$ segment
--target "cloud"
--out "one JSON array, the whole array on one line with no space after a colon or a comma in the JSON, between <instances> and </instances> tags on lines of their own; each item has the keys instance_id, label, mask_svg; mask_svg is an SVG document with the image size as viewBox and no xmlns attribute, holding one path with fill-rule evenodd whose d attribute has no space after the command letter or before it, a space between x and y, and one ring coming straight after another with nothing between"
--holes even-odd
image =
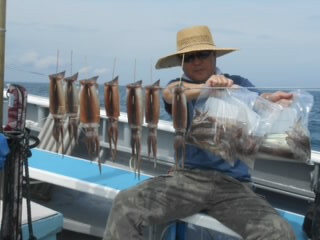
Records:
<instances>
[{"instance_id":1,"label":"cloud","mask_svg":"<svg viewBox=\"0 0 320 240\"><path fill-rule=\"evenodd\" d=\"M57 66L57 57L55 56L40 56L37 52L33 50L30 50L26 52L20 57L19 56L18 62L23 65L27 65L35 68L39 70L49 69ZM63 60L59 59L59 65L64 62Z\"/></svg>"},{"instance_id":2,"label":"cloud","mask_svg":"<svg viewBox=\"0 0 320 240\"><path fill-rule=\"evenodd\" d=\"M106 68L96 68L98 69L94 69L93 72L98 75L104 74L110 72L110 70Z\"/></svg>"},{"instance_id":3,"label":"cloud","mask_svg":"<svg viewBox=\"0 0 320 240\"><path fill-rule=\"evenodd\" d=\"M79 71L80 74L85 74L86 75L94 68L91 66L87 66L80 68Z\"/></svg>"},{"instance_id":4,"label":"cloud","mask_svg":"<svg viewBox=\"0 0 320 240\"><path fill-rule=\"evenodd\" d=\"M21 64L25 64L27 65L31 64L32 65L36 62L39 57L38 53L34 51L29 51L25 53L20 57L19 61Z\"/></svg>"},{"instance_id":5,"label":"cloud","mask_svg":"<svg viewBox=\"0 0 320 240\"><path fill-rule=\"evenodd\" d=\"M46 69L57 65L57 58L53 56L44 56L46 57L41 57L38 59L37 60L34 65L35 65L36 68L41 69Z\"/></svg>"}]
</instances>

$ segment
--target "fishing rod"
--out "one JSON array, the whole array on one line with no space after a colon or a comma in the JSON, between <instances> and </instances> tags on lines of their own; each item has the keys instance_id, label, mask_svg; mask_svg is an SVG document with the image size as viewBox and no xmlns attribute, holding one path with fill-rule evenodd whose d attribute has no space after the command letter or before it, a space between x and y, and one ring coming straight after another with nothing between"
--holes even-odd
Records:
<instances>
[{"instance_id":1,"label":"fishing rod","mask_svg":"<svg viewBox=\"0 0 320 240\"><path fill-rule=\"evenodd\" d=\"M2 127L3 123L3 92L4 76L4 72L5 52L5 43L6 23L6 0L0 0L0 131L1 133L3 131ZM0 187L0 192L1 190L1 185Z\"/></svg>"},{"instance_id":2,"label":"fishing rod","mask_svg":"<svg viewBox=\"0 0 320 240\"><path fill-rule=\"evenodd\" d=\"M2 128L3 122L3 103L4 75L4 71L5 51L5 42L6 22L6 0L0 0L0 133L4 132L3 131L3 126ZM3 197L3 178L4 180L3 172L4 171L0 170L0 201Z\"/></svg>"}]
</instances>

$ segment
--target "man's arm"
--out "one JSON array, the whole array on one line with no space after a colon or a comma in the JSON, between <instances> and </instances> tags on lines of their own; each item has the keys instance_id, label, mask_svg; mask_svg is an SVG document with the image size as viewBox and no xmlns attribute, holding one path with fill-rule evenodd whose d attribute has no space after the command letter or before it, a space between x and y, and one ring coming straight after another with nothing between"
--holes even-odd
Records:
<instances>
[{"instance_id":1,"label":"man's arm","mask_svg":"<svg viewBox=\"0 0 320 240\"><path fill-rule=\"evenodd\" d=\"M188 101L196 99L199 95L201 91L201 88L206 87L231 87L233 84L233 80L229 79L222 75L213 75L204 83L196 83L182 82L183 85L186 89L185 94L187 98ZM163 91L163 97L165 101L169 104L172 104L173 90L175 86L179 85L179 80L168 85Z\"/></svg>"},{"instance_id":2,"label":"man's arm","mask_svg":"<svg viewBox=\"0 0 320 240\"><path fill-rule=\"evenodd\" d=\"M204 84L199 84L184 82L182 82L183 85L185 89L186 88L185 94L187 98L188 101L195 99L199 96L201 88L202 88ZM180 82L178 81L176 82L174 82L168 85L167 86L163 91L163 97L165 101L169 104L172 104L173 93L173 89L177 86L178 86Z\"/></svg>"}]
</instances>

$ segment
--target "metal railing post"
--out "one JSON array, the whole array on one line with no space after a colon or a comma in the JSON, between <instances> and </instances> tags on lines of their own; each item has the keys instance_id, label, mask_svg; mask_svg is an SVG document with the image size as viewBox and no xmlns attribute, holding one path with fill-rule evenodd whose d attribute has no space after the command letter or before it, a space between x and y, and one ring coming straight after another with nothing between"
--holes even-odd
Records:
<instances>
[{"instance_id":1,"label":"metal railing post","mask_svg":"<svg viewBox=\"0 0 320 240\"><path fill-rule=\"evenodd\" d=\"M3 130L3 91L4 81L5 51L5 42L6 22L6 0L0 0L0 131L2 134ZM3 186L2 188L3 182L3 175L1 169L0 172L0 199L2 199L2 194Z\"/></svg>"}]
</instances>

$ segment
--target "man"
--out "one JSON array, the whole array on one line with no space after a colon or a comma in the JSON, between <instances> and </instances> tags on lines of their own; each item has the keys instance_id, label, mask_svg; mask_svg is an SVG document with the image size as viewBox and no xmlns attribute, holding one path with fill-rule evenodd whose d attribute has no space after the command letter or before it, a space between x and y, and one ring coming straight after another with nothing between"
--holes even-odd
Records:
<instances>
[{"instance_id":1,"label":"man","mask_svg":"<svg viewBox=\"0 0 320 240\"><path fill-rule=\"evenodd\" d=\"M165 223L180 218L186 217L199 212L204 211L238 233L245 239L253 239L290 240L295 239L294 233L286 221L282 219L269 203L255 194L251 189L249 184L251 180L248 168L244 163L239 160L232 166L218 156L192 145L186 145L186 153L185 168L175 170L168 175L156 177L146 181L131 189L119 193L115 199L109 217L104 239L142 239L143 227L155 224ZM177 35L177 52L158 60L156 69L178 66L182 66L184 72L183 79L183 85L188 89L185 93L188 100L188 121L189 125L192 118L193 105L200 92L201 87L231 87L235 84L245 87L253 86L248 80L238 76L234 76L220 73L216 67L216 58L236 50L231 48L220 48L216 47L208 27L204 26L196 26L179 31ZM169 83L163 94L166 105L166 110L171 113L172 90L178 83L179 78ZM272 94L266 94L262 96L274 102L289 102L293 95L282 92L277 92Z\"/></svg>"}]
</instances>

